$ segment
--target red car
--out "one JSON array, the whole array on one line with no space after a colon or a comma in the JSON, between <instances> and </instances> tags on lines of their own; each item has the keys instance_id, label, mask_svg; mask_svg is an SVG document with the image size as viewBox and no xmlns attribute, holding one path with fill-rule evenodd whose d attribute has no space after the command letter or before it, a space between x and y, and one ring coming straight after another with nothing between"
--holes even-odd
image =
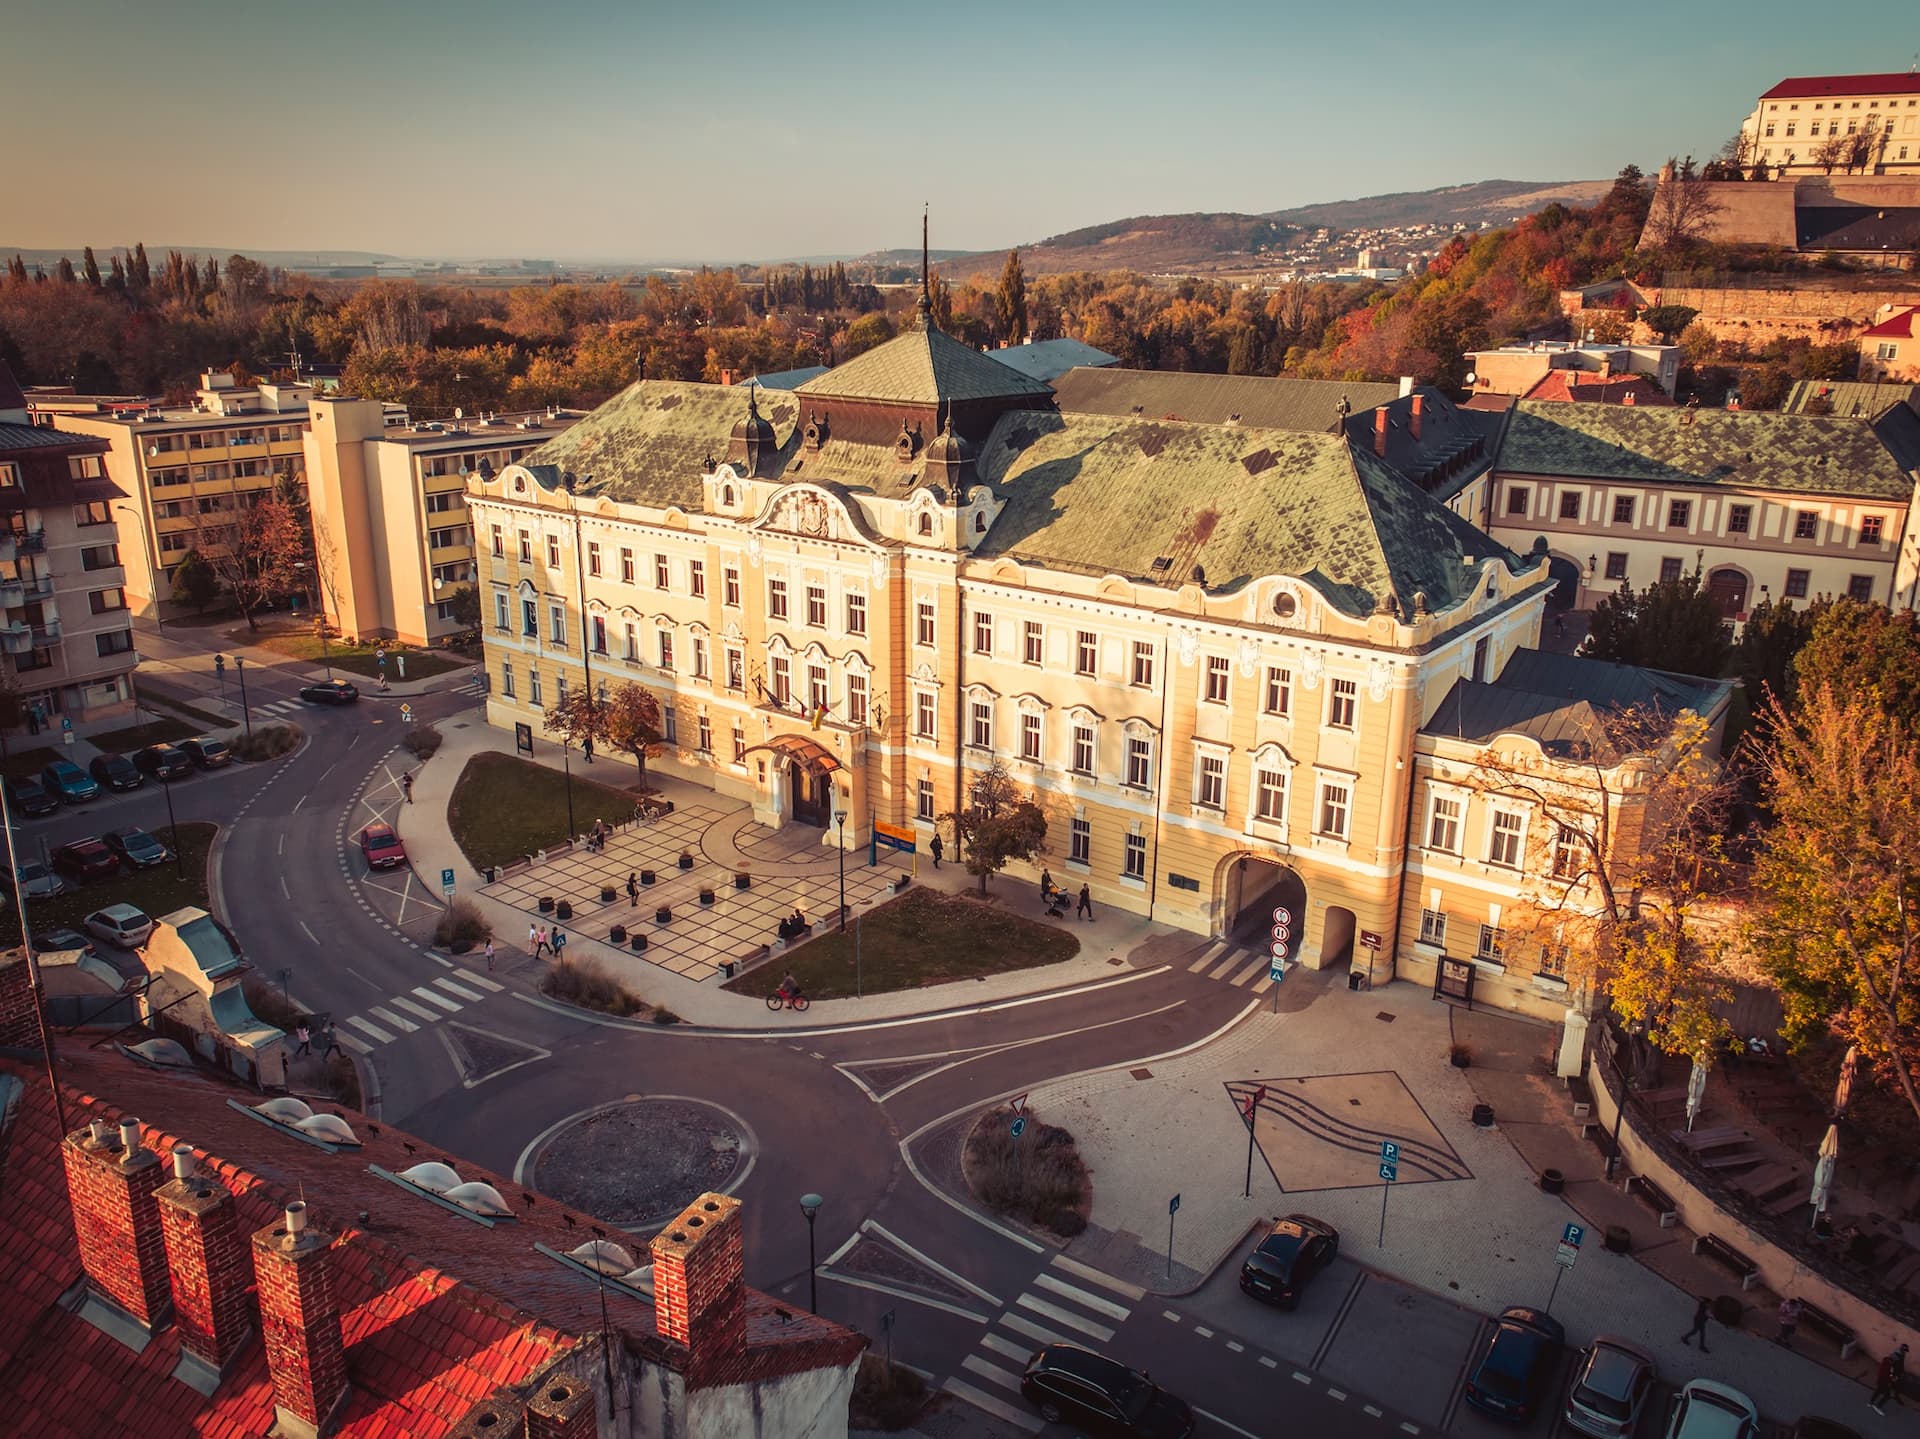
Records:
<instances>
[{"instance_id":1,"label":"red car","mask_svg":"<svg viewBox=\"0 0 1920 1439\"><path fill-rule=\"evenodd\" d=\"M402 866L407 862L404 846L390 825L377 823L366 826L359 835L359 841L369 869L388 869Z\"/></svg>"},{"instance_id":2,"label":"red car","mask_svg":"<svg viewBox=\"0 0 1920 1439\"><path fill-rule=\"evenodd\" d=\"M118 875L120 868L119 856L98 838L89 837L57 847L52 853L52 866L58 873L79 881L109 878Z\"/></svg>"}]
</instances>

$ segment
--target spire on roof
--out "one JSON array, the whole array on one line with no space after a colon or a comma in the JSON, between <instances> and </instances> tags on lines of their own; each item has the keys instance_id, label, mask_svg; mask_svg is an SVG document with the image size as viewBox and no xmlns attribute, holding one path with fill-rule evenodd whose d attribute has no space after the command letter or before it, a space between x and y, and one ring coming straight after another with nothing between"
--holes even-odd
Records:
<instances>
[{"instance_id":1,"label":"spire on roof","mask_svg":"<svg viewBox=\"0 0 1920 1439\"><path fill-rule=\"evenodd\" d=\"M923 330L931 327L930 271L928 233L928 206L923 202L922 292L916 303L916 327Z\"/></svg>"}]
</instances>

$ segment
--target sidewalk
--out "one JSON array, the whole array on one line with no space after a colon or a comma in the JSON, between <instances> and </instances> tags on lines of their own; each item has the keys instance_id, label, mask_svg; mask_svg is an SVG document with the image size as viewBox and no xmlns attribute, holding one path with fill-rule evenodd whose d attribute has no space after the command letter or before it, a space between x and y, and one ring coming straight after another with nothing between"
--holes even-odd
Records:
<instances>
[{"instance_id":1,"label":"sidewalk","mask_svg":"<svg viewBox=\"0 0 1920 1439\"><path fill-rule=\"evenodd\" d=\"M1187 1288L1238 1244L1254 1221L1295 1211L1310 1212L1341 1230L1343 1257L1482 1312L1547 1301L1556 1273L1555 1248L1565 1224L1583 1218L1566 1200L1543 1193L1508 1131L1476 1128L1469 1117L1479 1096L1468 1075L1447 1062L1454 1012L1412 984L1352 993L1316 972L1296 970L1281 988L1281 1013L1261 1012L1207 1050L1152 1067L1067 1078L1032 1091L1031 1112L1074 1133L1094 1179L1091 1228L1069 1253L1163 1292ZM1773 1419L1823 1412L1872 1437L1910 1431L1910 1415L1874 1416L1860 1384L1774 1341L1770 1314L1742 1332L1712 1326L1710 1354L1679 1345L1692 1313L1692 1296L1634 1258L1606 1252L1595 1232L1561 1283L1553 1307L1576 1344L1602 1330L1631 1339L1653 1352L1669 1380L1711 1377L1744 1390ZM1410 1137L1387 1206L1384 1248L1379 1244L1382 1186L1369 1175L1335 1188L1317 1176L1331 1147L1312 1131L1348 1115L1356 1128L1381 1123L1373 1097L1395 1075L1466 1176L1432 1180L1409 1165L1419 1136ZM1342 1076L1356 1098L1287 1118L1288 1080L1304 1076ZM1252 1199L1243 1199L1248 1131L1226 1085L1270 1085L1260 1113ZM1551 1044L1554 1031L1505 1016L1476 1015L1476 1051L1498 1026L1516 1051ZM1182 1197L1175 1225L1173 1283L1165 1275L1168 1204L1175 1193ZM1642 1214L1632 1222L1637 1241L1655 1232ZM1342 1088L1330 1078L1316 1092Z\"/></svg>"},{"instance_id":2,"label":"sidewalk","mask_svg":"<svg viewBox=\"0 0 1920 1439\"><path fill-rule=\"evenodd\" d=\"M1127 958L1154 936L1175 933L1166 927L1103 907L1094 922L1050 921L1071 930L1081 942L1080 954L1065 963L948 984L814 1004L806 1014L769 1011L760 998L726 993L715 980L694 980L569 927L569 956L590 955L647 1002L666 1007L692 1025L779 1030L908 1016L979 1005L1129 974ZM482 891L485 880L455 844L446 816L453 789L471 756L484 752L513 754L512 734L488 726L479 708L441 722L443 745L430 761L415 767L414 804L401 807L399 824L412 866L430 893L437 893L442 869L454 870L457 895L476 904L493 928L499 945L521 948L533 915ZM830 844L779 859L739 850L734 838L742 805L685 781L655 774L649 780L678 808L726 811L703 843L712 870L748 862L757 885L782 894L806 890L816 913L830 913L837 892L838 860ZM1033 883L1004 875L992 881L992 894L1029 918L1041 918ZM882 853L879 870L868 870L865 848L846 855L851 908L857 916L864 908L851 902L854 875L910 872L912 856ZM954 892L978 888L978 881L954 864L935 871L923 857L915 882ZM534 761L561 770L557 746L538 745ZM667 900L669 886L663 879L658 898Z\"/></svg>"}]
</instances>

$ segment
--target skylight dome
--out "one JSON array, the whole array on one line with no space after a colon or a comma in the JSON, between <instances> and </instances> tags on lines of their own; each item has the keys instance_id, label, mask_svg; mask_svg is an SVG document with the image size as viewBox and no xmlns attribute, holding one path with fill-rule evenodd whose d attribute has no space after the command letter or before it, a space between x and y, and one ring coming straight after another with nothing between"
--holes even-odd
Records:
<instances>
[{"instance_id":1,"label":"skylight dome","mask_svg":"<svg viewBox=\"0 0 1920 1439\"><path fill-rule=\"evenodd\" d=\"M457 1184L443 1192L444 1198L476 1213L493 1217L510 1216L512 1212L504 1199L494 1187L484 1182L472 1181Z\"/></svg>"},{"instance_id":2,"label":"skylight dome","mask_svg":"<svg viewBox=\"0 0 1920 1439\"><path fill-rule=\"evenodd\" d=\"M400 1173L400 1178L420 1188L442 1195L462 1183L456 1172L447 1165L432 1161L419 1163Z\"/></svg>"},{"instance_id":3,"label":"skylight dome","mask_svg":"<svg viewBox=\"0 0 1920 1439\"><path fill-rule=\"evenodd\" d=\"M570 1257L587 1266L607 1275L616 1277L634 1269L635 1263L631 1254L620 1245L606 1240L592 1240L570 1251Z\"/></svg>"},{"instance_id":4,"label":"skylight dome","mask_svg":"<svg viewBox=\"0 0 1920 1439\"><path fill-rule=\"evenodd\" d=\"M337 1144L358 1146L360 1142L350 1125L340 1116L325 1112L312 1114L307 1118L296 1122L294 1127L309 1135Z\"/></svg>"}]
</instances>

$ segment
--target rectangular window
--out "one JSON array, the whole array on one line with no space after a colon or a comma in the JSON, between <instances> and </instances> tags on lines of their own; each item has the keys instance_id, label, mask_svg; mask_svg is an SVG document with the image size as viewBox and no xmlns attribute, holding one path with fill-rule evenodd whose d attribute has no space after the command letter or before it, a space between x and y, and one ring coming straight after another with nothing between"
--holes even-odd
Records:
<instances>
[{"instance_id":1,"label":"rectangular window","mask_svg":"<svg viewBox=\"0 0 1920 1439\"><path fill-rule=\"evenodd\" d=\"M1203 755L1199 764L1196 802L1203 807L1219 810L1224 810L1226 771L1226 762L1223 756Z\"/></svg>"},{"instance_id":2,"label":"rectangular window","mask_svg":"<svg viewBox=\"0 0 1920 1439\"><path fill-rule=\"evenodd\" d=\"M112 523L112 515L109 503L102 500L74 506L74 521L76 526L87 527Z\"/></svg>"},{"instance_id":3,"label":"rectangular window","mask_svg":"<svg viewBox=\"0 0 1920 1439\"><path fill-rule=\"evenodd\" d=\"M1519 865L1524 818L1518 813L1495 810L1489 839L1488 862L1498 866L1517 869Z\"/></svg>"},{"instance_id":4,"label":"rectangular window","mask_svg":"<svg viewBox=\"0 0 1920 1439\"><path fill-rule=\"evenodd\" d=\"M969 704L969 743L976 748L990 749L992 745L992 708L990 703L976 700Z\"/></svg>"},{"instance_id":5,"label":"rectangular window","mask_svg":"<svg viewBox=\"0 0 1920 1439\"><path fill-rule=\"evenodd\" d=\"M1635 510L1635 498L1631 496L1621 496L1615 498L1613 505L1613 523L1630 525L1634 522Z\"/></svg>"},{"instance_id":6,"label":"rectangular window","mask_svg":"<svg viewBox=\"0 0 1920 1439\"><path fill-rule=\"evenodd\" d=\"M662 629L657 632L659 660L659 667L664 670L673 670L675 660L673 631Z\"/></svg>"},{"instance_id":7,"label":"rectangular window","mask_svg":"<svg viewBox=\"0 0 1920 1439\"><path fill-rule=\"evenodd\" d=\"M588 546L588 572L590 576L599 577L602 572L602 556L600 543L596 541L589 541Z\"/></svg>"},{"instance_id":8,"label":"rectangular window","mask_svg":"<svg viewBox=\"0 0 1920 1439\"><path fill-rule=\"evenodd\" d=\"M558 537L549 535L546 540L547 564L549 568L557 569L561 567L560 544Z\"/></svg>"},{"instance_id":9,"label":"rectangular window","mask_svg":"<svg viewBox=\"0 0 1920 1439\"><path fill-rule=\"evenodd\" d=\"M590 617L591 631L591 641L594 652L603 655L607 653L605 620L603 616L595 615Z\"/></svg>"},{"instance_id":10,"label":"rectangular window","mask_svg":"<svg viewBox=\"0 0 1920 1439\"><path fill-rule=\"evenodd\" d=\"M768 580L768 605L770 618L785 620L789 612L787 583L785 579L775 577Z\"/></svg>"},{"instance_id":11,"label":"rectangular window","mask_svg":"<svg viewBox=\"0 0 1920 1439\"><path fill-rule=\"evenodd\" d=\"M1847 592L1850 599L1863 603L1871 602L1873 595L1873 577L1869 575L1851 575L1849 579Z\"/></svg>"},{"instance_id":12,"label":"rectangular window","mask_svg":"<svg viewBox=\"0 0 1920 1439\"><path fill-rule=\"evenodd\" d=\"M772 696L777 705L784 708L790 704L792 695L790 661L784 656L776 656L771 659L769 668Z\"/></svg>"},{"instance_id":13,"label":"rectangular window","mask_svg":"<svg viewBox=\"0 0 1920 1439\"><path fill-rule=\"evenodd\" d=\"M1456 855L1460 852L1460 836L1465 802L1457 797L1437 794L1433 796L1428 848Z\"/></svg>"},{"instance_id":14,"label":"rectangular window","mask_svg":"<svg viewBox=\"0 0 1920 1439\"><path fill-rule=\"evenodd\" d=\"M825 667L817 665L810 665L807 670L808 680L808 708L810 712L824 711L828 703L828 677Z\"/></svg>"},{"instance_id":15,"label":"rectangular window","mask_svg":"<svg viewBox=\"0 0 1920 1439\"><path fill-rule=\"evenodd\" d=\"M823 586L809 585L806 589L806 625L815 628L825 628L827 619L826 592Z\"/></svg>"},{"instance_id":16,"label":"rectangular window","mask_svg":"<svg viewBox=\"0 0 1920 1439\"><path fill-rule=\"evenodd\" d=\"M632 585L635 581L635 559L633 549L624 547L620 550L620 580L625 584Z\"/></svg>"},{"instance_id":17,"label":"rectangular window","mask_svg":"<svg viewBox=\"0 0 1920 1439\"><path fill-rule=\"evenodd\" d=\"M727 607L738 608L741 603L741 589L740 572L737 566L728 566L723 568L723 602Z\"/></svg>"},{"instance_id":18,"label":"rectangular window","mask_svg":"<svg viewBox=\"0 0 1920 1439\"><path fill-rule=\"evenodd\" d=\"M929 647L935 645L935 608L932 601L922 600L916 602L916 619L915 642L918 646Z\"/></svg>"},{"instance_id":19,"label":"rectangular window","mask_svg":"<svg viewBox=\"0 0 1920 1439\"><path fill-rule=\"evenodd\" d=\"M1270 823L1284 823L1286 816L1287 776L1284 771L1263 769L1256 772L1255 795L1255 815L1257 819Z\"/></svg>"},{"instance_id":20,"label":"rectangular window","mask_svg":"<svg viewBox=\"0 0 1920 1439\"><path fill-rule=\"evenodd\" d=\"M867 633L867 603L865 593L851 592L846 595L846 630L849 635L864 637Z\"/></svg>"},{"instance_id":21,"label":"rectangular window","mask_svg":"<svg viewBox=\"0 0 1920 1439\"><path fill-rule=\"evenodd\" d=\"M1668 524L1670 528L1685 528L1689 525L1691 516L1691 500L1677 499L1669 502Z\"/></svg>"},{"instance_id":22,"label":"rectangular window","mask_svg":"<svg viewBox=\"0 0 1920 1439\"><path fill-rule=\"evenodd\" d=\"M1044 632L1041 624L1033 621L1025 621L1023 627L1023 662L1029 665L1041 665L1044 661Z\"/></svg>"},{"instance_id":23,"label":"rectangular window","mask_svg":"<svg viewBox=\"0 0 1920 1439\"><path fill-rule=\"evenodd\" d=\"M531 599L522 599L522 632L525 637L537 637L538 631L536 602Z\"/></svg>"},{"instance_id":24,"label":"rectangular window","mask_svg":"<svg viewBox=\"0 0 1920 1439\"><path fill-rule=\"evenodd\" d=\"M1792 598L1804 598L1808 594L1810 571L1803 569L1788 569L1783 590L1786 596Z\"/></svg>"},{"instance_id":25,"label":"rectangular window","mask_svg":"<svg viewBox=\"0 0 1920 1439\"><path fill-rule=\"evenodd\" d=\"M522 529L517 532L519 552L520 563L532 563L531 539L529 531Z\"/></svg>"},{"instance_id":26,"label":"rectangular window","mask_svg":"<svg viewBox=\"0 0 1920 1439\"><path fill-rule=\"evenodd\" d=\"M739 722L735 721L731 726L732 749L732 762L737 765L744 765L746 761L747 747L744 729Z\"/></svg>"},{"instance_id":27,"label":"rectangular window","mask_svg":"<svg viewBox=\"0 0 1920 1439\"><path fill-rule=\"evenodd\" d=\"M132 652L134 645L132 630L118 630L95 635L97 655L103 657Z\"/></svg>"},{"instance_id":28,"label":"rectangular window","mask_svg":"<svg viewBox=\"0 0 1920 1439\"><path fill-rule=\"evenodd\" d=\"M1503 930L1493 925L1483 924L1479 928L1478 946L1476 957L1499 962L1504 960L1505 952L1505 938Z\"/></svg>"},{"instance_id":29,"label":"rectangular window","mask_svg":"<svg viewBox=\"0 0 1920 1439\"><path fill-rule=\"evenodd\" d=\"M1802 510L1795 513L1794 538L1811 540L1817 538L1819 523L1819 514L1813 511Z\"/></svg>"},{"instance_id":30,"label":"rectangular window","mask_svg":"<svg viewBox=\"0 0 1920 1439\"><path fill-rule=\"evenodd\" d=\"M564 706L568 700L569 688L568 676L563 672L556 677L557 703Z\"/></svg>"},{"instance_id":31,"label":"rectangular window","mask_svg":"<svg viewBox=\"0 0 1920 1439\"><path fill-rule=\"evenodd\" d=\"M1095 731L1092 726L1077 724L1073 726L1071 770L1076 774L1089 777L1093 775L1095 763Z\"/></svg>"},{"instance_id":32,"label":"rectangular window","mask_svg":"<svg viewBox=\"0 0 1920 1439\"><path fill-rule=\"evenodd\" d=\"M1483 683L1487 681L1490 656L1490 636L1480 636L1475 642L1472 657L1470 675L1471 680L1476 683Z\"/></svg>"},{"instance_id":33,"label":"rectangular window","mask_svg":"<svg viewBox=\"0 0 1920 1439\"><path fill-rule=\"evenodd\" d=\"M1092 676L1096 673L1098 645L1097 637L1092 631L1078 631L1076 638L1076 674L1083 676Z\"/></svg>"},{"instance_id":34,"label":"rectangular window","mask_svg":"<svg viewBox=\"0 0 1920 1439\"><path fill-rule=\"evenodd\" d=\"M516 697L515 681L511 661L502 659L501 676L502 693L509 698Z\"/></svg>"},{"instance_id":35,"label":"rectangular window","mask_svg":"<svg viewBox=\"0 0 1920 1439\"><path fill-rule=\"evenodd\" d=\"M544 703L542 677L540 670L535 666L530 666L529 675L531 703L536 707L542 707Z\"/></svg>"},{"instance_id":36,"label":"rectangular window","mask_svg":"<svg viewBox=\"0 0 1920 1439\"><path fill-rule=\"evenodd\" d=\"M691 658L693 678L701 680L709 679L707 641L703 638L697 635L691 638Z\"/></svg>"},{"instance_id":37,"label":"rectangular window","mask_svg":"<svg viewBox=\"0 0 1920 1439\"><path fill-rule=\"evenodd\" d=\"M937 736L935 698L933 694L924 691L915 693L915 736L924 740L934 740Z\"/></svg>"},{"instance_id":38,"label":"rectangular window","mask_svg":"<svg viewBox=\"0 0 1920 1439\"><path fill-rule=\"evenodd\" d=\"M712 746L712 739L710 717L702 711L697 717L696 740L696 750L703 754L711 754Z\"/></svg>"},{"instance_id":39,"label":"rectangular window","mask_svg":"<svg viewBox=\"0 0 1920 1439\"><path fill-rule=\"evenodd\" d=\"M1509 487L1507 499L1507 513L1511 516L1524 516L1528 513L1530 504L1530 487L1515 485Z\"/></svg>"},{"instance_id":40,"label":"rectangular window","mask_svg":"<svg viewBox=\"0 0 1920 1439\"><path fill-rule=\"evenodd\" d=\"M1543 944L1541 948L1537 973L1542 977L1564 981L1571 948L1567 945Z\"/></svg>"},{"instance_id":41,"label":"rectangular window","mask_svg":"<svg viewBox=\"0 0 1920 1439\"><path fill-rule=\"evenodd\" d=\"M623 627L624 643L624 659L637 663L641 660L637 637L637 626L631 621L625 623Z\"/></svg>"},{"instance_id":42,"label":"rectangular window","mask_svg":"<svg viewBox=\"0 0 1920 1439\"><path fill-rule=\"evenodd\" d=\"M662 705L662 738L667 745L678 745L678 725L677 710L672 704Z\"/></svg>"},{"instance_id":43,"label":"rectangular window","mask_svg":"<svg viewBox=\"0 0 1920 1439\"><path fill-rule=\"evenodd\" d=\"M1147 846L1145 836L1137 834L1131 834L1126 838L1124 872L1125 877L1143 881L1146 874Z\"/></svg>"},{"instance_id":44,"label":"rectangular window","mask_svg":"<svg viewBox=\"0 0 1920 1439\"><path fill-rule=\"evenodd\" d=\"M1343 781L1321 780L1317 833L1335 839L1347 839L1350 819L1351 787Z\"/></svg>"},{"instance_id":45,"label":"rectangular window","mask_svg":"<svg viewBox=\"0 0 1920 1439\"><path fill-rule=\"evenodd\" d=\"M554 603L550 608L550 642L561 647L566 644L566 624L564 607Z\"/></svg>"},{"instance_id":46,"label":"rectangular window","mask_svg":"<svg viewBox=\"0 0 1920 1439\"><path fill-rule=\"evenodd\" d=\"M690 594L694 597L704 597L706 593L705 572L704 561L695 559L688 562Z\"/></svg>"},{"instance_id":47,"label":"rectangular window","mask_svg":"<svg viewBox=\"0 0 1920 1439\"><path fill-rule=\"evenodd\" d=\"M1423 909L1420 914L1419 943L1443 948L1445 943L1446 916L1443 911Z\"/></svg>"},{"instance_id":48,"label":"rectangular window","mask_svg":"<svg viewBox=\"0 0 1920 1439\"><path fill-rule=\"evenodd\" d=\"M1357 700L1357 680L1336 678L1330 681L1329 692L1328 725L1333 728L1352 730L1355 724Z\"/></svg>"},{"instance_id":49,"label":"rectangular window","mask_svg":"<svg viewBox=\"0 0 1920 1439\"><path fill-rule=\"evenodd\" d=\"M1127 741L1127 755L1125 784L1129 787L1145 790L1151 788L1152 766L1152 740L1142 737L1129 737Z\"/></svg>"},{"instance_id":50,"label":"rectangular window","mask_svg":"<svg viewBox=\"0 0 1920 1439\"><path fill-rule=\"evenodd\" d=\"M504 546L503 527L499 524L491 524L490 529L491 554L495 557L504 557Z\"/></svg>"},{"instance_id":51,"label":"rectangular window","mask_svg":"<svg viewBox=\"0 0 1920 1439\"><path fill-rule=\"evenodd\" d=\"M927 777L922 777L917 781L916 792L916 814L918 819L925 822L932 822L935 817L935 802L933 781Z\"/></svg>"},{"instance_id":52,"label":"rectangular window","mask_svg":"<svg viewBox=\"0 0 1920 1439\"><path fill-rule=\"evenodd\" d=\"M1606 557L1605 568L1606 578L1610 580L1625 580L1628 574L1628 555L1623 552L1609 552Z\"/></svg>"},{"instance_id":53,"label":"rectangular window","mask_svg":"<svg viewBox=\"0 0 1920 1439\"><path fill-rule=\"evenodd\" d=\"M1228 702L1230 687L1230 660L1224 657L1210 655L1207 659L1205 682L1205 700L1210 703L1224 704Z\"/></svg>"},{"instance_id":54,"label":"rectangular window","mask_svg":"<svg viewBox=\"0 0 1920 1439\"><path fill-rule=\"evenodd\" d=\"M1662 584L1671 584L1676 583L1681 579L1683 562L1680 558L1674 557L1662 558L1660 564L1659 579Z\"/></svg>"},{"instance_id":55,"label":"rectangular window","mask_svg":"<svg viewBox=\"0 0 1920 1439\"><path fill-rule=\"evenodd\" d=\"M857 727L865 727L868 721L868 681L864 675L850 674L846 677L846 722Z\"/></svg>"},{"instance_id":56,"label":"rectangular window","mask_svg":"<svg viewBox=\"0 0 1920 1439\"><path fill-rule=\"evenodd\" d=\"M670 589L670 567L668 558L661 554L654 554L653 559L654 586L657 590L666 591Z\"/></svg>"},{"instance_id":57,"label":"rectangular window","mask_svg":"<svg viewBox=\"0 0 1920 1439\"><path fill-rule=\"evenodd\" d=\"M1556 833L1551 862L1551 874L1554 879L1570 882L1578 878L1583 871L1584 849L1579 832L1568 825L1556 825Z\"/></svg>"},{"instance_id":58,"label":"rectangular window","mask_svg":"<svg viewBox=\"0 0 1920 1439\"><path fill-rule=\"evenodd\" d=\"M123 589L117 587L105 590L90 592L89 597L90 612L97 615L127 609L127 607Z\"/></svg>"},{"instance_id":59,"label":"rectangular window","mask_svg":"<svg viewBox=\"0 0 1920 1439\"><path fill-rule=\"evenodd\" d=\"M1727 530L1729 534L1749 534L1751 525L1752 506L1744 504L1729 505Z\"/></svg>"},{"instance_id":60,"label":"rectangular window","mask_svg":"<svg viewBox=\"0 0 1920 1439\"><path fill-rule=\"evenodd\" d=\"M1023 760L1038 762L1042 759L1042 717L1034 713L1021 713L1021 744L1020 755Z\"/></svg>"},{"instance_id":61,"label":"rectangular window","mask_svg":"<svg viewBox=\"0 0 1920 1439\"><path fill-rule=\"evenodd\" d=\"M973 638L973 653L990 656L993 650L994 630L992 617L985 613L976 613L973 620L972 634Z\"/></svg>"},{"instance_id":62,"label":"rectangular window","mask_svg":"<svg viewBox=\"0 0 1920 1439\"><path fill-rule=\"evenodd\" d=\"M1136 686L1151 686L1153 682L1154 668L1154 645L1150 642L1134 641L1132 651L1131 683Z\"/></svg>"},{"instance_id":63,"label":"rectangular window","mask_svg":"<svg viewBox=\"0 0 1920 1439\"><path fill-rule=\"evenodd\" d=\"M1287 668L1270 666L1266 669L1264 713L1273 716L1284 717L1290 715L1291 687L1291 671Z\"/></svg>"},{"instance_id":64,"label":"rectangular window","mask_svg":"<svg viewBox=\"0 0 1920 1439\"><path fill-rule=\"evenodd\" d=\"M726 651L726 687L729 691L738 692L744 689L744 659L742 650L729 646Z\"/></svg>"},{"instance_id":65,"label":"rectangular window","mask_svg":"<svg viewBox=\"0 0 1920 1439\"><path fill-rule=\"evenodd\" d=\"M1882 542L1883 524L1883 517L1878 515L1863 517L1860 523L1860 540L1862 544L1878 544Z\"/></svg>"},{"instance_id":66,"label":"rectangular window","mask_svg":"<svg viewBox=\"0 0 1920 1439\"><path fill-rule=\"evenodd\" d=\"M1578 520L1581 518L1583 494L1577 491L1568 491L1561 494L1559 504L1559 517L1564 520Z\"/></svg>"},{"instance_id":67,"label":"rectangular window","mask_svg":"<svg viewBox=\"0 0 1920 1439\"><path fill-rule=\"evenodd\" d=\"M1069 862L1085 865L1090 864L1091 834L1091 822L1083 818L1073 818L1070 824L1070 841Z\"/></svg>"},{"instance_id":68,"label":"rectangular window","mask_svg":"<svg viewBox=\"0 0 1920 1439\"><path fill-rule=\"evenodd\" d=\"M503 591L496 591L494 595L495 605L495 625L496 629L503 632L509 629L509 604L507 594Z\"/></svg>"}]
</instances>

